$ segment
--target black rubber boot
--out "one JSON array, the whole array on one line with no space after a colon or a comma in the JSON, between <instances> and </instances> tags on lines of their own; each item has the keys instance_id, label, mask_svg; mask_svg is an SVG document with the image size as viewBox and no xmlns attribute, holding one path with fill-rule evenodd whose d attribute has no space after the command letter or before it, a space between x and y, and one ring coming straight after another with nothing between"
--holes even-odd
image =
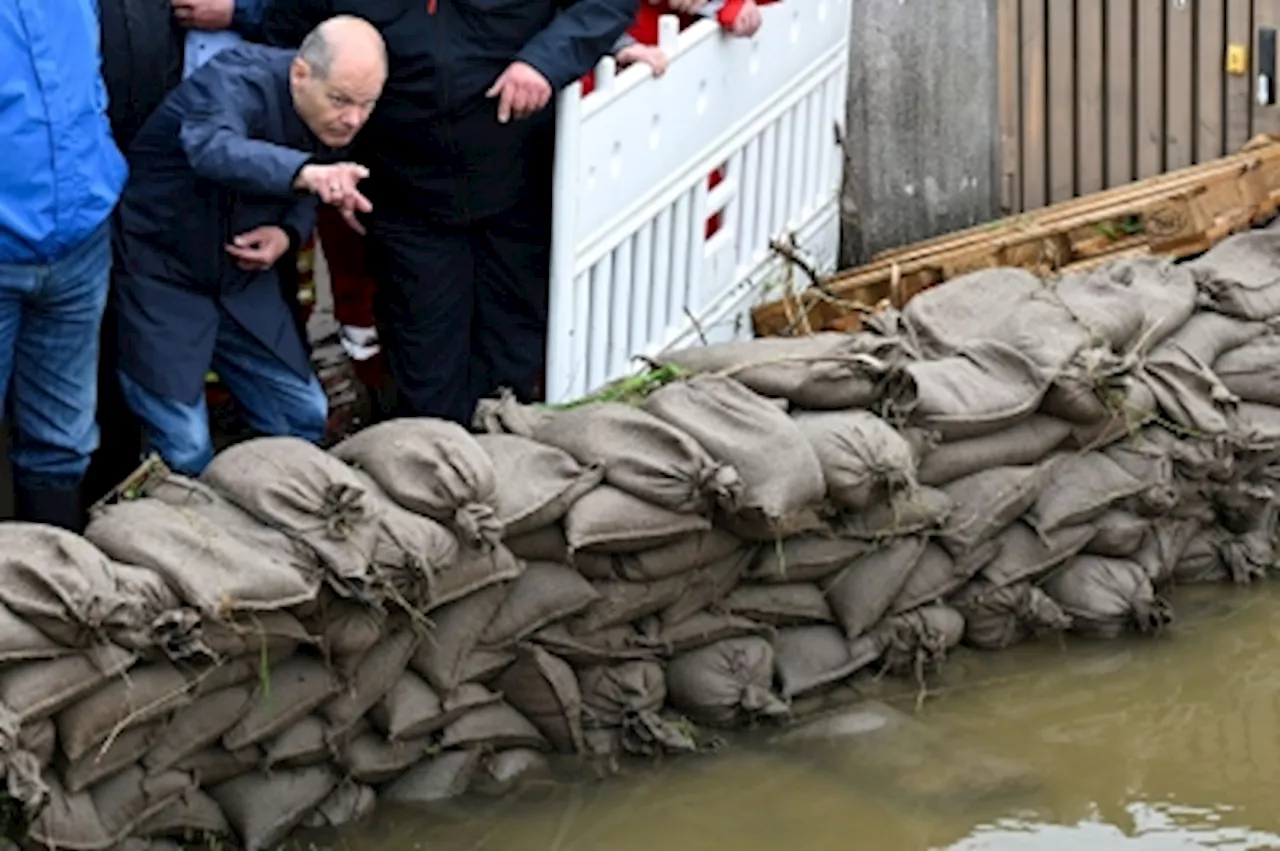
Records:
<instances>
[{"instance_id":1,"label":"black rubber boot","mask_svg":"<svg viewBox=\"0 0 1280 851\"><path fill-rule=\"evenodd\" d=\"M78 533L83 531L85 523L82 506L80 487L37 487L15 484L16 520L47 524Z\"/></svg>"}]
</instances>

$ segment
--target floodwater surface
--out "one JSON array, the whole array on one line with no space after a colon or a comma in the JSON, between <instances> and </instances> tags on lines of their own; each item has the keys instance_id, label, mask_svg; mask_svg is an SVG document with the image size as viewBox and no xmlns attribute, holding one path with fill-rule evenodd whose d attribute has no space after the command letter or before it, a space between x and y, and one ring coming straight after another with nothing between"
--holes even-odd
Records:
<instances>
[{"instance_id":1,"label":"floodwater surface","mask_svg":"<svg viewBox=\"0 0 1280 851\"><path fill-rule=\"evenodd\" d=\"M760 733L737 740L719 754L676 759L604 781L538 787L506 800L468 800L439 810L412 812L381 810L374 821L317 844L361 851L921 851L934 848L949 851L1163 851L1175 849L1280 849L1280 584L1249 589L1215 588L1179 589L1174 599L1180 622L1164 636L1113 641L1047 640L998 653L958 652L921 701L912 687L887 687L870 715L856 708L839 737L816 741Z\"/></svg>"}]
</instances>

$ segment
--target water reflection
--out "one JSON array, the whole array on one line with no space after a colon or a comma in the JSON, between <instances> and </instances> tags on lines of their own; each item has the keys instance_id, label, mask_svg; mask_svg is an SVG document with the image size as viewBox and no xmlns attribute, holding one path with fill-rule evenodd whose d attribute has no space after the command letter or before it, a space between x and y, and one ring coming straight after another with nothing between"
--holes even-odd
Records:
<instances>
[{"instance_id":1,"label":"water reflection","mask_svg":"<svg viewBox=\"0 0 1280 851\"><path fill-rule=\"evenodd\" d=\"M892 759L855 741L826 746L826 756L751 739L716 757L683 759L606 782L532 789L504 801L467 801L429 812L380 812L377 820L317 844L375 851L781 851L784 846L808 851L1005 851L1217 849L1280 849L1280 586L1257 589L1190 589L1175 598L1182 620L1166 637L1112 642L1048 642L994 654L963 654L953 660L918 714L913 690L891 688L880 698L909 718ZM968 753L1017 766L1024 783L991 782Z\"/></svg>"}]
</instances>

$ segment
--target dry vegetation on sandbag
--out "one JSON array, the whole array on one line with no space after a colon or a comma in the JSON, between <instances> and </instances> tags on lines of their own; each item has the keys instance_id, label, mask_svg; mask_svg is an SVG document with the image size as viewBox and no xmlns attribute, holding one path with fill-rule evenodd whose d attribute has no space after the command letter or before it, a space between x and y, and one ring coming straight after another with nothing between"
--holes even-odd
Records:
<instances>
[{"instance_id":1,"label":"dry vegetation on sandbag","mask_svg":"<svg viewBox=\"0 0 1280 851\"><path fill-rule=\"evenodd\" d=\"M651 370L571 405L526 407L507 396L480 405L478 436L436 421L400 420L366 431L330 453L285 437L250 440L221 453L199 482L154 469L115 503L97 507L85 537L24 523L0 525L0 762L27 841L37 846L107 851L128 840L142 851L196 834L238 848L273 848L297 828L330 828L365 819L378 803L433 805L465 794L498 795L555 777L560 755L606 773L624 757L682 754L714 744L721 729L778 724L893 675L921 687L957 645L992 651L1051 633L1098 637L1162 633L1173 619L1167 590L1178 583L1250 583L1275 572L1280 436L1273 321L1280 315L1280 246L1273 233L1232 238L1193 265L1139 259L1046 283L1012 270L986 270L920 294L903 309L870 317L860 333L739 342L672 353Z\"/></svg>"}]
</instances>

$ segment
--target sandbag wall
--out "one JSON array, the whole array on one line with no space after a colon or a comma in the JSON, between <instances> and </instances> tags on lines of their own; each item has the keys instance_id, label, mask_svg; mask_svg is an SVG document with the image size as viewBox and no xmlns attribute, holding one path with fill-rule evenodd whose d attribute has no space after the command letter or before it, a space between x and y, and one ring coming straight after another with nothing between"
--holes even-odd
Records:
<instances>
[{"instance_id":1,"label":"sandbag wall","mask_svg":"<svg viewBox=\"0 0 1280 851\"><path fill-rule=\"evenodd\" d=\"M596 760L697 749L702 730L785 721L797 700L867 673L919 676L960 642L993 650L1050 630L1095 635L1158 631L1173 615L1162 593L1174 582L1253 581L1275 565L1275 490L1280 454L1280 232L1261 231L1232 238L1191 264L1139 260L1047 283L1017 270L981 272L929 291L858 333L744 342L685 351L667 358L683 376L641 398L553 410L496 400L477 411L477 435L436 420L399 420L372 427L326 452L294 439L254 439L221 453L199 482L169 475L97 513L83 538L36 525L0 524L0 753L10 796L25 807L34 844L85 851L215 837L251 850L272 847L298 826L335 826L367 816L377 801L425 803L472 791L501 793L557 752Z\"/></svg>"}]
</instances>

